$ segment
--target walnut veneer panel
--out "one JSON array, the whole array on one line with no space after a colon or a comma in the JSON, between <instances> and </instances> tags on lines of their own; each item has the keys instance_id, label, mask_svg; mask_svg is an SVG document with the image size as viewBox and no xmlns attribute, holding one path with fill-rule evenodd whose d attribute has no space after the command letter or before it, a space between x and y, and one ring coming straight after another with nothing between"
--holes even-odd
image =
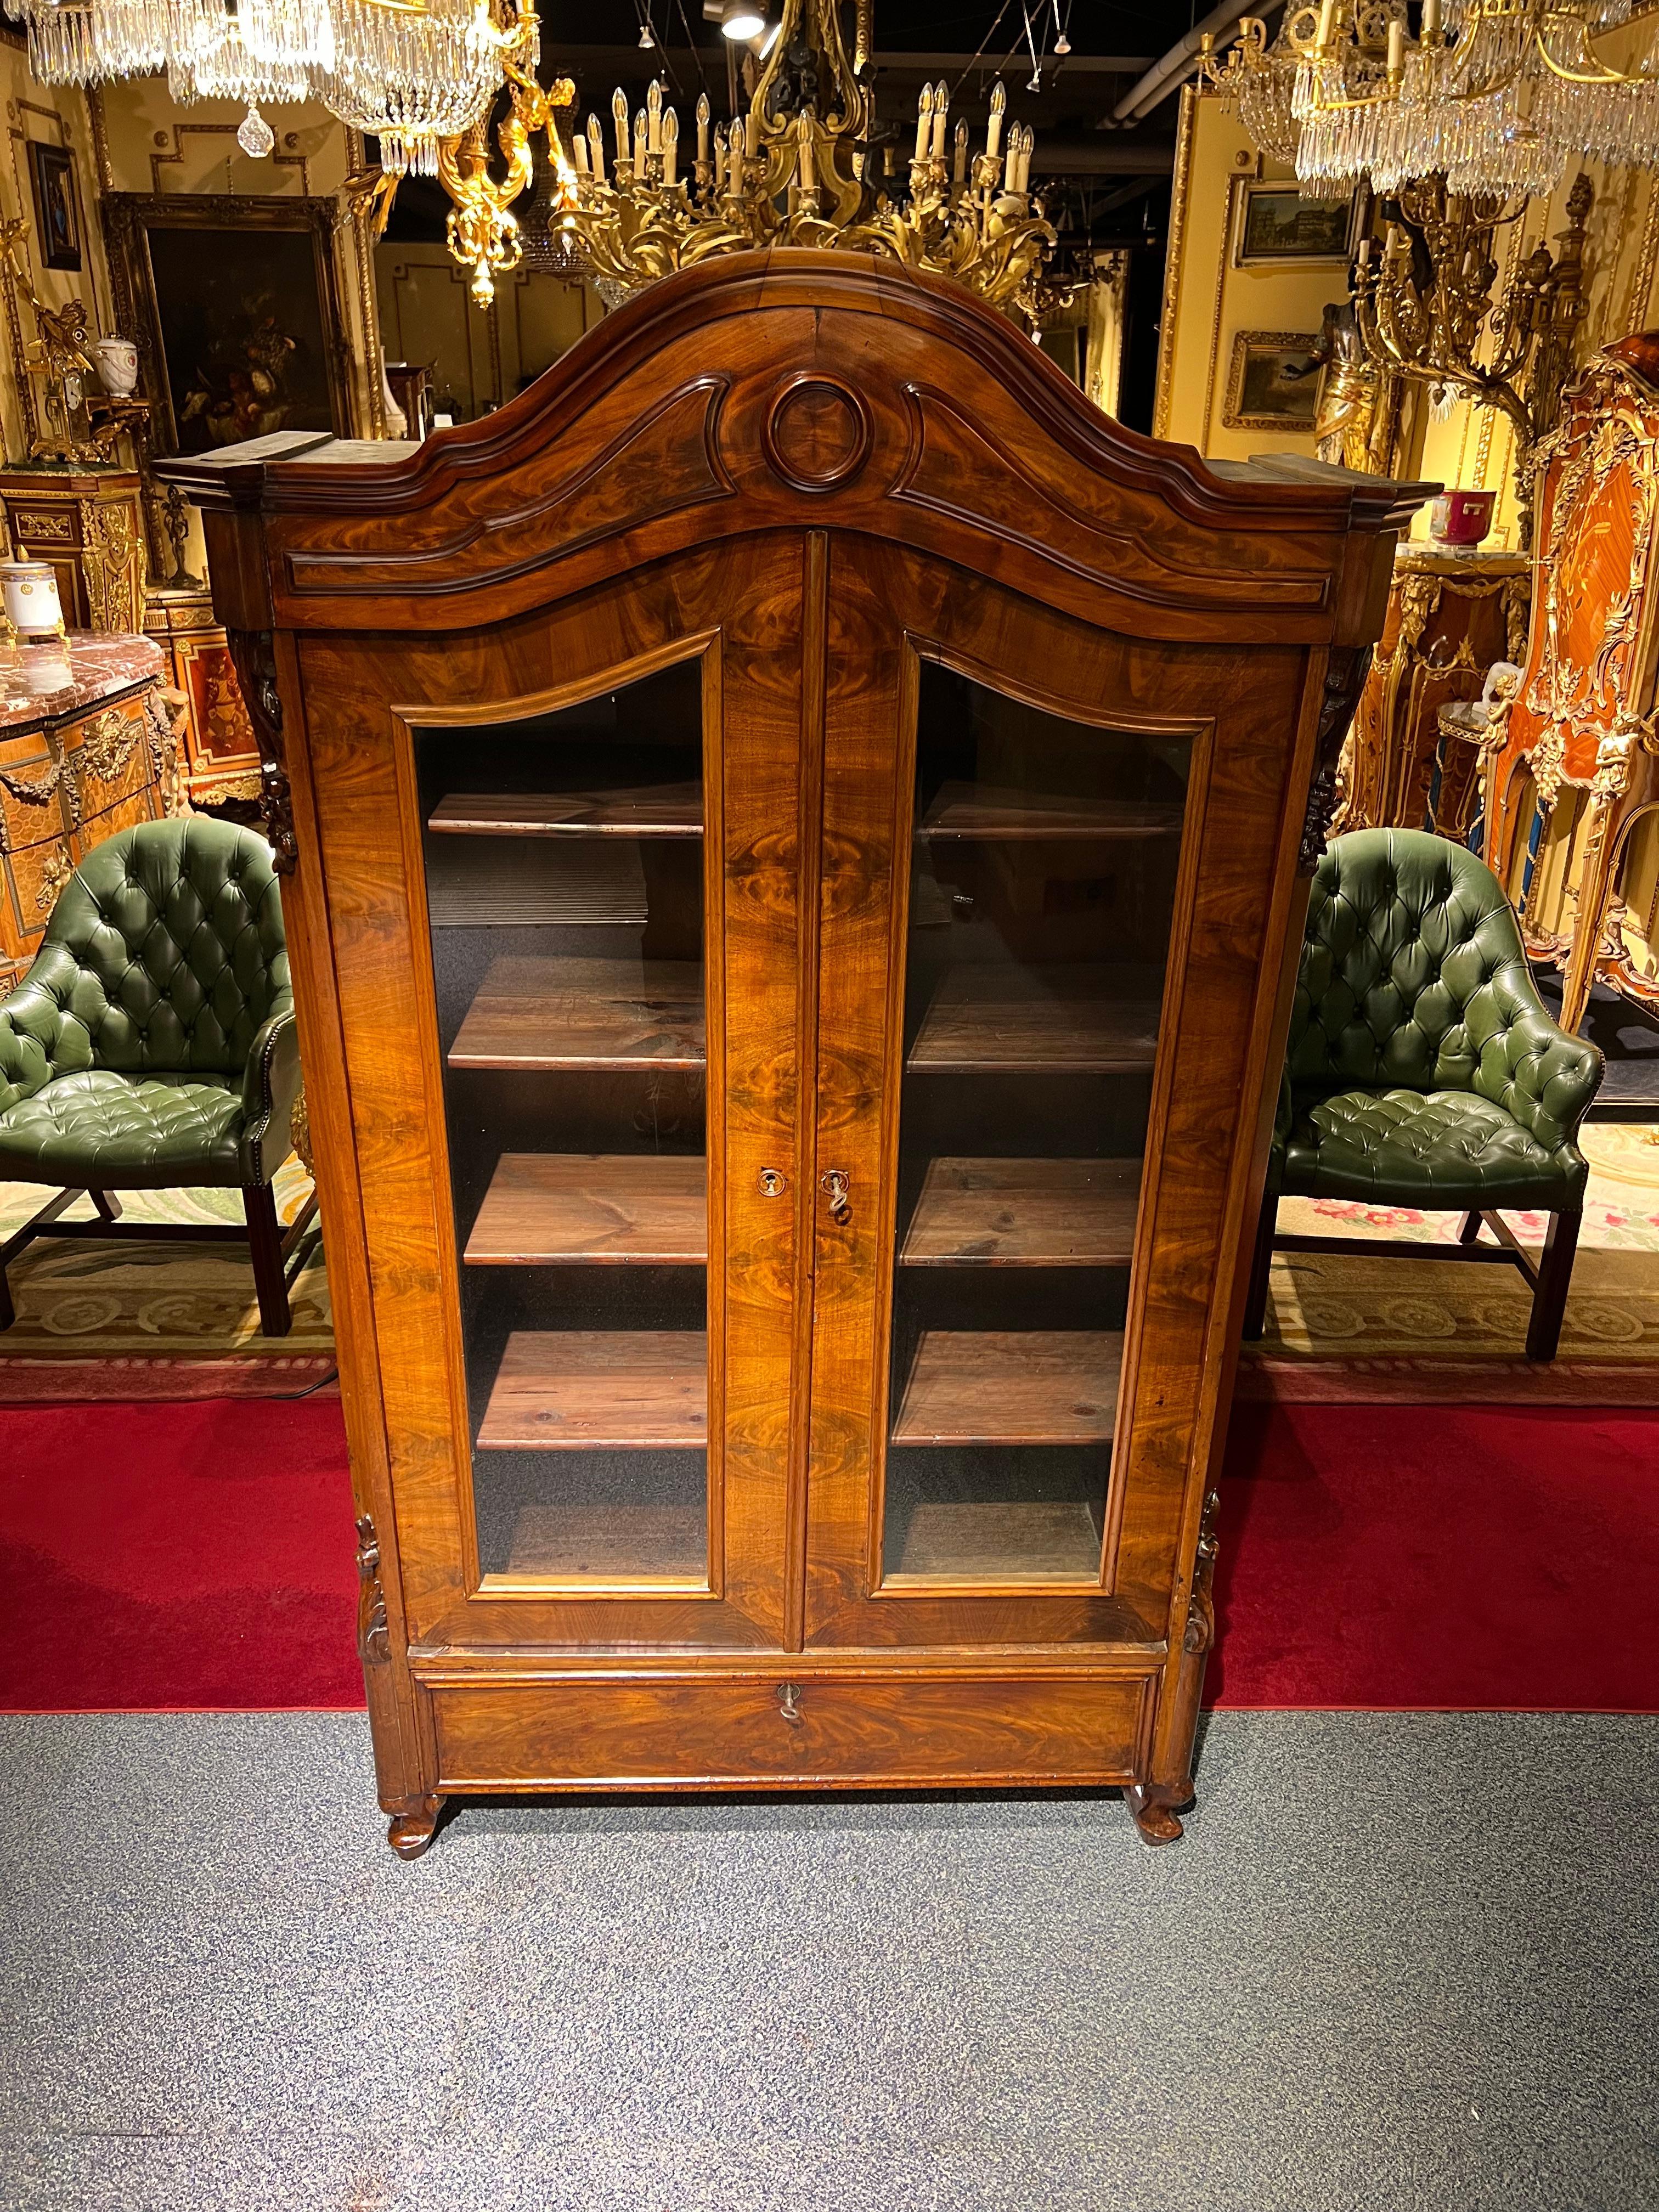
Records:
<instances>
[{"instance_id":1,"label":"walnut veneer panel","mask_svg":"<svg viewBox=\"0 0 1659 2212\"><path fill-rule=\"evenodd\" d=\"M726 1680L708 1674L694 1681L563 1678L556 1685L438 1687L432 1695L442 1788L642 1787L657 1783L886 1785L1035 1781L1109 1782L1132 1772L1143 1723L1145 1681L1097 1676L1041 1679L915 1676L892 1681L797 1678L790 1718L779 1696L786 1679Z\"/></svg>"},{"instance_id":2,"label":"walnut veneer panel","mask_svg":"<svg viewBox=\"0 0 1659 2212\"><path fill-rule=\"evenodd\" d=\"M908 1266L1071 1266L1127 1265L1132 1255L1142 1176L1139 1160L938 1158L931 1162L900 1253L901 1264Z\"/></svg>"},{"instance_id":3,"label":"walnut veneer panel","mask_svg":"<svg viewBox=\"0 0 1659 2212\"><path fill-rule=\"evenodd\" d=\"M706 1261L708 1244L705 1162L701 1156L614 1156L507 1153L501 1156L467 1241L465 1256L468 1265L622 1263L685 1264Z\"/></svg>"}]
</instances>

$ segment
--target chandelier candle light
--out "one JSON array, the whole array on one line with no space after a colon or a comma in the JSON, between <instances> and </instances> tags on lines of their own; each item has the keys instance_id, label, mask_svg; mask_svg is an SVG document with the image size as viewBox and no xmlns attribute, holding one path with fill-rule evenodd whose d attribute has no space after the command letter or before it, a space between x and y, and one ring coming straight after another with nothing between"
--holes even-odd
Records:
<instances>
[{"instance_id":1,"label":"chandelier candle light","mask_svg":"<svg viewBox=\"0 0 1659 2212\"><path fill-rule=\"evenodd\" d=\"M248 106L237 140L250 155L269 155L276 138L259 103L314 100L380 146L381 176L374 187L377 224L384 226L398 179L409 172L439 176L453 204L447 240L480 308L491 305L495 278L523 260L526 244L513 204L535 186L526 211L537 265L588 270L611 299L716 253L781 242L866 252L957 278L995 305L1038 318L1066 289L1041 275L1056 238L1030 186L1033 132L1006 123L1006 92L996 84L981 150L964 121L950 129L950 88L942 80L922 91L907 178L876 126L867 0L857 10L857 54L848 60L836 0L787 0L745 114L720 127L704 94L696 106L696 154L684 158L678 116L655 82L632 121L622 91L612 100L612 150L598 116L567 147L556 118L574 100L568 80L541 87L537 0L0 0L27 27L32 69L42 82L87 84L165 70L175 100L236 99ZM509 109L495 134L506 173L493 174L489 113L504 88ZM531 142L543 133L548 155L538 161Z\"/></svg>"},{"instance_id":2,"label":"chandelier candle light","mask_svg":"<svg viewBox=\"0 0 1659 2212\"><path fill-rule=\"evenodd\" d=\"M3 0L7 11L27 26L31 70L42 83L84 85L165 70L173 98L182 104L205 98L240 100L249 107L237 141L253 157L269 154L276 140L259 104L318 100L353 128L379 138L386 173L437 173L439 141L460 136L484 116L512 62L533 71L539 50L534 0Z\"/></svg>"},{"instance_id":3,"label":"chandelier candle light","mask_svg":"<svg viewBox=\"0 0 1659 2212\"><path fill-rule=\"evenodd\" d=\"M880 175L872 175L870 157L878 143L868 66L849 62L833 0L787 0L781 26L745 113L726 126L713 123L706 94L696 106L696 151L687 173L682 164L678 118L655 82L630 125L625 95L615 93L609 134L597 115L573 141L574 191L566 225L584 250L601 285L622 293L718 253L781 242L867 252L954 276L997 306L1033 309L1040 268L1055 238L1029 186L1034 134L1018 125L1006 130L1006 91L994 87L982 149L974 153L966 121L950 128L950 89L943 81L921 91L907 177L901 180L891 144Z\"/></svg>"},{"instance_id":4,"label":"chandelier candle light","mask_svg":"<svg viewBox=\"0 0 1659 2212\"><path fill-rule=\"evenodd\" d=\"M1321 7L1291 7L1271 45L1262 21L1244 19L1238 44L1218 63L1206 40L1204 72L1219 89L1237 98L1246 127L1269 154L1292 162L1305 189L1325 195L1350 190L1367 177L1380 193L1439 173L1453 194L1547 195L1577 159L1646 167L1659 161L1659 36L1647 31L1633 67L1617 67L1605 58L1606 41L1630 22L1632 0L1421 0L1413 38L1406 0L1323 0Z\"/></svg>"}]
</instances>

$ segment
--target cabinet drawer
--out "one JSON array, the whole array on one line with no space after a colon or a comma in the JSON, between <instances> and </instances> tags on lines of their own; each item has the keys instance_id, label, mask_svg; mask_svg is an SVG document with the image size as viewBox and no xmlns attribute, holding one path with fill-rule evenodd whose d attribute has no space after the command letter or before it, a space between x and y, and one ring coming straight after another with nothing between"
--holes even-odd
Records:
<instances>
[{"instance_id":1,"label":"cabinet drawer","mask_svg":"<svg viewBox=\"0 0 1659 2212\"><path fill-rule=\"evenodd\" d=\"M798 1672L791 1676L599 1679L591 1674L510 1683L443 1682L432 1686L441 1789L639 1787L659 1784L933 1784L1114 1781L1134 1773L1152 1698L1152 1680L1092 1676L817 1678ZM795 1684L794 1719L787 1718L781 1693L786 1682Z\"/></svg>"}]
</instances>

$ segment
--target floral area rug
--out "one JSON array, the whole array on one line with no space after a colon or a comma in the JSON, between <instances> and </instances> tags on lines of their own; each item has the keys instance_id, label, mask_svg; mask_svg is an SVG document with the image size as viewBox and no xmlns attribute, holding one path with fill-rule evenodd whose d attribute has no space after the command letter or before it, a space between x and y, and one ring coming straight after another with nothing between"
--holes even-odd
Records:
<instances>
[{"instance_id":1,"label":"floral area rug","mask_svg":"<svg viewBox=\"0 0 1659 2212\"><path fill-rule=\"evenodd\" d=\"M307 1257L291 1285L292 1332L280 1340L262 1335L248 1252L235 1244L104 1242L43 1238L26 1248L7 1271L18 1318L0 1337L0 1403L48 1400L281 1396L322 1384L334 1371L334 1347L325 1267L313 1222ZM240 1194L231 1188L121 1193L125 1218L169 1223L240 1224ZM41 1186L0 1182L0 1242L21 1225L49 1194ZM278 1210L284 1224L293 1220L310 1192L310 1178L293 1159L277 1173ZM82 1200L66 1218L92 1218L90 1200Z\"/></svg>"},{"instance_id":2,"label":"floral area rug","mask_svg":"<svg viewBox=\"0 0 1659 2212\"><path fill-rule=\"evenodd\" d=\"M1408 1396L1432 1401L1659 1406L1659 1125L1602 1122L1586 1125L1580 1139L1592 1171L1558 1359L1534 1367L1522 1356L1532 1294L1515 1268L1310 1253L1279 1254L1273 1262L1265 1339L1244 1351L1238 1395L1285 1402L1379 1401ZM1286 1199L1278 1218L1286 1233L1403 1239L1428 1246L1455 1243L1461 1216L1349 1202ZM1509 1225L1534 1251L1542 1244L1546 1216L1510 1213Z\"/></svg>"}]
</instances>

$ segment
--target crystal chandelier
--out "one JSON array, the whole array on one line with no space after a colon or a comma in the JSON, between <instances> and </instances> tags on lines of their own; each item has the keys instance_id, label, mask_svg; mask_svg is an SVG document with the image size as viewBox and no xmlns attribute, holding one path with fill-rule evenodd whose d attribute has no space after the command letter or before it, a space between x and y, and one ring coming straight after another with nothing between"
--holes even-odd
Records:
<instances>
[{"instance_id":1,"label":"crystal chandelier","mask_svg":"<svg viewBox=\"0 0 1659 2212\"><path fill-rule=\"evenodd\" d=\"M848 58L834 0L785 0L781 27L743 118L714 125L706 94L696 101L694 141L682 139L678 115L656 82L633 118L623 92L615 93L609 124L592 115L574 141L574 192L567 222L603 288L626 292L715 254L778 243L864 251L955 277L996 305L1034 311L1038 272L1056 237L1028 185L1034 134L1017 125L1006 130L1006 93L995 86L983 147L974 150L966 121L950 126L950 89L943 82L922 89L907 173L899 174L899 148L878 134L868 64L867 10L860 9L858 52Z\"/></svg>"},{"instance_id":2,"label":"crystal chandelier","mask_svg":"<svg viewBox=\"0 0 1659 2212\"><path fill-rule=\"evenodd\" d=\"M1393 193L1408 181L1443 173L1453 194L1547 195L1576 159L1646 167L1659 160L1659 37L1650 28L1634 68L1618 69L1604 59L1596 44L1632 19L1632 0L1422 0L1417 37L1411 37L1405 0L1323 0L1322 6L1289 9L1278 38L1269 46L1265 23L1247 18L1238 43L1220 63L1206 49L1203 67L1212 83L1238 99L1245 125L1267 152L1294 161L1298 179L1310 191L1348 191L1367 176L1378 192Z\"/></svg>"},{"instance_id":3,"label":"crystal chandelier","mask_svg":"<svg viewBox=\"0 0 1659 2212\"><path fill-rule=\"evenodd\" d=\"M7 11L27 26L31 70L42 83L84 85L166 70L172 96L183 105L202 97L239 100L249 108L237 138L250 155L268 155L275 141L259 104L318 100L349 126L380 139L383 170L394 179L410 170L436 174L440 140L459 137L483 118L501 85L509 58L533 70L538 47L534 0L3 0Z\"/></svg>"}]
</instances>

